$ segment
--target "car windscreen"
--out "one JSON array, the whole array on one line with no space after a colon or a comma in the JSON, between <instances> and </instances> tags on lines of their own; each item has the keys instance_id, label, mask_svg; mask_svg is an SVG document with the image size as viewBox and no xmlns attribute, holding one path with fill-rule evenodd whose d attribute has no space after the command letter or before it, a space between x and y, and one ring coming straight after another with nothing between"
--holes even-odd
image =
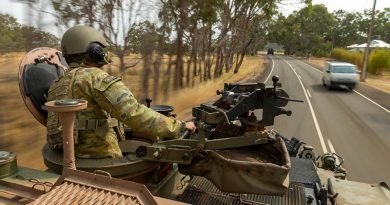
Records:
<instances>
[{"instance_id":1,"label":"car windscreen","mask_svg":"<svg viewBox=\"0 0 390 205\"><path fill-rule=\"evenodd\" d=\"M334 73L355 73L355 67L353 66L332 66L331 68L331 72Z\"/></svg>"}]
</instances>

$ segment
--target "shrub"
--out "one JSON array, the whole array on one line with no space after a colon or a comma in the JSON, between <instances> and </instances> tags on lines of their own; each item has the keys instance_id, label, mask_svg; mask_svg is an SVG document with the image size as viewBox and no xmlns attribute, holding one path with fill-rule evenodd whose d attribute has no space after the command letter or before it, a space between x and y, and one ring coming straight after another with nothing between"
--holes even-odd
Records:
<instances>
[{"instance_id":1,"label":"shrub","mask_svg":"<svg viewBox=\"0 0 390 205\"><path fill-rule=\"evenodd\" d=\"M363 54L362 52L354 51L349 51L345 49L341 48L336 48L332 50L331 57L337 60L348 62L354 64L360 69L362 68L362 64Z\"/></svg>"},{"instance_id":2,"label":"shrub","mask_svg":"<svg viewBox=\"0 0 390 205\"><path fill-rule=\"evenodd\" d=\"M367 71L373 74L382 74L383 70L390 71L390 50L386 49L373 49L370 53L368 61L368 64ZM361 70L363 66L363 60L364 54L363 52L355 51L349 51L345 49L341 48L336 48L332 50L331 57L338 60L348 62L354 64Z\"/></svg>"},{"instance_id":3,"label":"shrub","mask_svg":"<svg viewBox=\"0 0 390 205\"><path fill-rule=\"evenodd\" d=\"M372 51L371 52L369 57L368 66L368 72L375 74L382 74L384 70L390 70L390 50L382 49L376 49Z\"/></svg>"}]
</instances>

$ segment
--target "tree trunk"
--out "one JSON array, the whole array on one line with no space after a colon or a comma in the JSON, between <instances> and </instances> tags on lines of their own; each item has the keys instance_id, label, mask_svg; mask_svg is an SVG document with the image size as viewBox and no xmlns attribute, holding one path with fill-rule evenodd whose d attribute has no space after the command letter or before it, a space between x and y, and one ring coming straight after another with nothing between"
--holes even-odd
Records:
<instances>
[{"instance_id":1,"label":"tree trunk","mask_svg":"<svg viewBox=\"0 0 390 205\"><path fill-rule=\"evenodd\" d=\"M235 68L234 69L234 75L236 72L237 74L242 64L245 54L245 52L242 52L240 56L240 58L236 64Z\"/></svg>"},{"instance_id":2,"label":"tree trunk","mask_svg":"<svg viewBox=\"0 0 390 205\"><path fill-rule=\"evenodd\" d=\"M167 101L168 99L168 97L170 89L171 82L172 68L172 52L171 54L170 52L169 57L166 73L165 74L166 78L166 82L164 84L164 91L163 89L164 97L164 101Z\"/></svg>"},{"instance_id":3,"label":"tree trunk","mask_svg":"<svg viewBox=\"0 0 390 205\"><path fill-rule=\"evenodd\" d=\"M121 78L124 79L125 77L125 66L124 57L123 53L118 53L119 63L120 61L119 70L120 68Z\"/></svg>"},{"instance_id":4,"label":"tree trunk","mask_svg":"<svg viewBox=\"0 0 390 205\"><path fill-rule=\"evenodd\" d=\"M204 72L205 79L203 80L208 81L206 80L211 79L211 65L212 67L211 58L211 53L212 35L211 27L212 27L211 23L210 22L208 25L207 48L207 54L205 64L206 64L205 69L205 74Z\"/></svg>"},{"instance_id":5,"label":"tree trunk","mask_svg":"<svg viewBox=\"0 0 390 205\"><path fill-rule=\"evenodd\" d=\"M193 56L191 55L189 60L187 62L186 78L186 85L188 88L191 84L191 81L190 83L191 79L190 77L191 75L191 65L193 60Z\"/></svg>"},{"instance_id":6,"label":"tree trunk","mask_svg":"<svg viewBox=\"0 0 390 205\"><path fill-rule=\"evenodd\" d=\"M202 58L199 63L199 68L198 72L199 76L199 81L202 82L203 81L202 68L202 66L204 71L204 66L201 65L204 65L204 59Z\"/></svg>"},{"instance_id":7,"label":"tree trunk","mask_svg":"<svg viewBox=\"0 0 390 205\"><path fill-rule=\"evenodd\" d=\"M193 87L195 83L195 77L196 77L198 73L197 72L197 55L196 50L193 54L193 77L192 84L191 86Z\"/></svg>"},{"instance_id":8,"label":"tree trunk","mask_svg":"<svg viewBox=\"0 0 390 205\"><path fill-rule=\"evenodd\" d=\"M218 78L219 77L219 73L221 72L219 72L221 61L222 56L221 55L221 49L220 46L217 50L217 54L215 67L214 72L214 79Z\"/></svg>"},{"instance_id":9,"label":"tree trunk","mask_svg":"<svg viewBox=\"0 0 390 205\"><path fill-rule=\"evenodd\" d=\"M153 88L153 97L154 101L157 101L158 99L158 93L159 83L160 73L161 61L162 55L159 55L155 61L154 60L153 67L154 74L153 79L154 79Z\"/></svg>"},{"instance_id":10,"label":"tree trunk","mask_svg":"<svg viewBox=\"0 0 390 205\"><path fill-rule=\"evenodd\" d=\"M183 65L184 47L183 38L186 21L185 9L186 5L186 0L179 0L178 3L178 7L180 12L179 17L179 19L177 25L177 46L176 53L177 57L176 59L175 80L175 85L174 89L178 89L183 87Z\"/></svg>"},{"instance_id":11,"label":"tree trunk","mask_svg":"<svg viewBox=\"0 0 390 205\"><path fill-rule=\"evenodd\" d=\"M232 49L228 49L227 52L227 56L225 58L225 71L226 73L230 72L231 69L233 64L233 53Z\"/></svg>"},{"instance_id":12,"label":"tree trunk","mask_svg":"<svg viewBox=\"0 0 390 205\"><path fill-rule=\"evenodd\" d=\"M143 94L143 99L150 97L149 94L149 78L151 70L151 57L150 55L146 55L145 57L144 55L144 66L143 79L142 83L144 91Z\"/></svg>"},{"instance_id":13,"label":"tree trunk","mask_svg":"<svg viewBox=\"0 0 390 205\"><path fill-rule=\"evenodd\" d=\"M220 60L218 70L218 75L219 77L222 76L223 67L224 67L225 56L222 48L221 47L220 56Z\"/></svg>"}]
</instances>

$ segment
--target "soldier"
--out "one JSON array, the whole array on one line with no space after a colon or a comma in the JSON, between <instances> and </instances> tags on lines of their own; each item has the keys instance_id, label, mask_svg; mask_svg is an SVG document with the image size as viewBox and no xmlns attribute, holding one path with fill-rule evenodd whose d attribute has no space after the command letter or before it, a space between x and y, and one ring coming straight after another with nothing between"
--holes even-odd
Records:
<instances>
[{"instance_id":1,"label":"soldier","mask_svg":"<svg viewBox=\"0 0 390 205\"><path fill-rule=\"evenodd\" d=\"M88 106L86 110L80 111L76 114L75 129L75 156L82 158L100 158L111 157L116 158L123 157L117 141L124 138L122 123L128 126L139 136L150 137L157 136L161 138L178 138L186 129L194 133L196 128L193 122L184 122L165 116L150 109L143 105L138 103L134 96L119 78L110 75L101 69L98 68L110 62L105 52L108 44L102 34L91 27L79 25L71 28L64 33L61 43L62 52L69 66L64 75L54 82L51 86L48 93L48 101L68 98L83 99L88 101ZM48 143L52 149L57 149L62 147L62 131L57 114L53 112L49 112L47 122L47 139Z\"/></svg>"}]
</instances>

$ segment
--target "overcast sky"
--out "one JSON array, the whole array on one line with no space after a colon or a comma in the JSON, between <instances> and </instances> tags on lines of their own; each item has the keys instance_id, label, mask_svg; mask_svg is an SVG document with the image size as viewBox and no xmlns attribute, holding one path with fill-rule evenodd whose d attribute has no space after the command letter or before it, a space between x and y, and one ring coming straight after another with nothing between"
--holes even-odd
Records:
<instances>
[{"instance_id":1,"label":"overcast sky","mask_svg":"<svg viewBox=\"0 0 390 205\"><path fill-rule=\"evenodd\" d=\"M366 9L372 9L373 4L373 0L312 0L313 5L314 4L323 4L327 7L329 12L331 12L339 10L345 10L350 12L357 11L362 11ZM295 10L299 10L301 8L303 4L298 4L297 5L296 0L282 0L282 4L285 4L280 6L280 10L285 14L291 13ZM390 8L390 0L377 0L376 5L376 10L382 10L385 8Z\"/></svg>"},{"instance_id":2,"label":"overcast sky","mask_svg":"<svg viewBox=\"0 0 390 205\"><path fill-rule=\"evenodd\" d=\"M29 24L35 26L39 26L36 22L41 22L42 24L40 27L44 30L53 33L58 36L62 33L61 29L57 28L53 30L55 20L52 14L43 13L39 16L29 16L28 12L30 9L24 4L18 2L18 0L0 0L0 13L6 13L11 15L17 18L18 22L22 24ZM350 12L355 11L361 11L372 8L373 0L312 0L314 4L323 4L329 9L327 10L331 12L342 9ZM297 4L298 0L282 0L282 4L280 7L280 11L285 14L291 13L295 10L299 10L304 5L298 3ZM53 12L48 4L43 0L34 0L38 3L35 4L36 8L43 8L44 11L51 13ZM390 8L390 0L377 0L376 10L382 10L385 8ZM38 21L38 18L42 20L42 21Z\"/></svg>"}]
</instances>

